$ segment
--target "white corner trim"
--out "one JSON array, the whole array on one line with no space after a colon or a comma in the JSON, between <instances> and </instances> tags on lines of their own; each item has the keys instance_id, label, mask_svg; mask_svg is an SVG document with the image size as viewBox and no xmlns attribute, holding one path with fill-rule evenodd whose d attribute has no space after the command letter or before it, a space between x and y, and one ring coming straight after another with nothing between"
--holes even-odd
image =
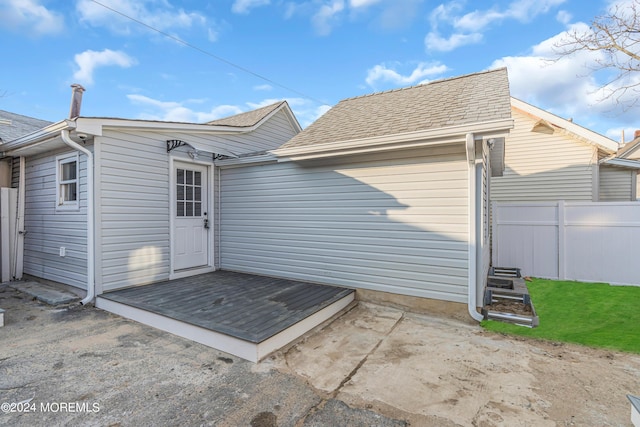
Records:
<instances>
[{"instance_id":1,"label":"white corner trim","mask_svg":"<svg viewBox=\"0 0 640 427\"><path fill-rule=\"evenodd\" d=\"M476 174L476 165L475 142L474 133L467 133L465 141L466 152L468 163L468 220L469 224L468 245L468 310L469 314L474 320L479 321L483 320L483 316L477 312L477 307L476 303L477 295L477 271L478 267L477 262L477 224L476 222L478 205L476 188L477 183Z\"/></svg>"}]
</instances>

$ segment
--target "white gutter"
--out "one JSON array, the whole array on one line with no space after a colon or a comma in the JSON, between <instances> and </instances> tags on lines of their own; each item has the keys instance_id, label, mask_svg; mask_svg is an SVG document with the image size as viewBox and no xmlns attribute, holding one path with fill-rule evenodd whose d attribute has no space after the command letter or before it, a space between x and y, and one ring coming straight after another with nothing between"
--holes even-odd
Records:
<instances>
[{"instance_id":1,"label":"white gutter","mask_svg":"<svg viewBox=\"0 0 640 427\"><path fill-rule=\"evenodd\" d=\"M475 150L475 142L473 133L466 133L466 152L468 164L468 212L469 224L468 247L468 311L471 317L478 322L483 320L483 316L477 311L476 299L477 299L476 279L477 271L477 249L476 234L477 230L476 221L477 214L476 191Z\"/></svg>"},{"instance_id":2,"label":"white gutter","mask_svg":"<svg viewBox=\"0 0 640 427\"><path fill-rule=\"evenodd\" d=\"M68 128L61 131L61 137L64 143L75 150L81 152L87 156L87 295L80 303L84 305L92 302L95 296L95 282L94 278L95 272L94 230L94 180L93 157L93 153L89 150L70 139Z\"/></svg>"},{"instance_id":3,"label":"white gutter","mask_svg":"<svg viewBox=\"0 0 640 427\"><path fill-rule=\"evenodd\" d=\"M435 129L431 129L348 140L314 144L310 145L280 148L270 151L273 155L291 160L301 160L332 155L354 154L360 152L368 152L388 146L395 148L400 145L408 147L424 146L451 143L459 143L464 135L472 131L476 133L488 132L493 133L513 128L513 120L509 118L484 122L459 125Z\"/></svg>"},{"instance_id":4,"label":"white gutter","mask_svg":"<svg viewBox=\"0 0 640 427\"><path fill-rule=\"evenodd\" d=\"M640 161L628 159L613 157L609 157L599 161L599 164L601 164L620 167L634 169L640 169Z\"/></svg>"}]
</instances>

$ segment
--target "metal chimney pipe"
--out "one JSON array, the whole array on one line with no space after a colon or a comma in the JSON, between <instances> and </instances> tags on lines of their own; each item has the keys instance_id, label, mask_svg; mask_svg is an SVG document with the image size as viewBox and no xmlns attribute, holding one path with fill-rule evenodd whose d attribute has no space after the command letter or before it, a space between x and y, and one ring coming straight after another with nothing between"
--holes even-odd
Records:
<instances>
[{"instance_id":1,"label":"metal chimney pipe","mask_svg":"<svg viewBox=\"0 0 640 427\"><path fill-rule=\"evenodd\" d=\"M82 100L83 93L85 90L83 86L79 84L71 84L72 92L72 96L69 115L69 120L80 116Z\"/></svg>"}]
</instances>

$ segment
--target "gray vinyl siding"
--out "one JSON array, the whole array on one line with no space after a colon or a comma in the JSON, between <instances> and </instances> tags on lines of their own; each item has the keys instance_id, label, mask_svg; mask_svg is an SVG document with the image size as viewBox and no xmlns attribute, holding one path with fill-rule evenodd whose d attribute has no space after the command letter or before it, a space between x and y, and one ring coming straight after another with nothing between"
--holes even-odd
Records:
<instances>
[{"instance_id":1,"label":"gray vinyl siding","mask_svg":"<svg viewBox=\"0 0 640 427\"><path fill-rule=\"evenodd\" d=\"M224 140L242 147L241 152L236 148L230 148L233 152L238 154L271 150L277 148L297 134L293 127L286 114L282 109L273 115L269 120L264 123L257 129L251 133L239 135L225 135Z\"/></svg>"},{"instance_id":2,"label":"gray vinyl siding","mask_svg":"<svg viewBox=\"0 0 640 427\"><path fill-rule=\"evenodd\" d=\"M50 154L31 157L26 160L25 187L25 227L26 233L24 243L24 273L29 275L86 289L87 255L87 224L86 220L87 182L86 176L87 168L86 156L79 154L79 192L80 210L57 210L56 189L56 155L74 152L66 150ZM60 247L66 247L66 257L60 257ZM15 167L18 168L19 163L16 159Z\"/></svg>"},{"instance_id":3,"label":"gray vinyl siding","mask_svg":"<svg viewBox=\"0 0 640 427\"><path fill-rule=\"evenodd\" d=\"M97 212L97 220L99 224L100 283L104 291L169 279L170 258L169 201L169 158L164 141L152 138L147 135L109 131L99 141L100 162L97 176L100 193Z\"/></svg>"},{"instance_id":4,"label":"gray vinyl siding","mask_svg":"<svg viewBox=\"0 0 640 427\"><path fill-rule=\"evenodd\" d=\"M329 161L290 162L223 169L221 183L221 267L225 269L360 288L466 303L468 282L468 171L463 144L456 147L360 156Z\"/></svg>"},{"instance_id":5,"label":"gray vinyl siding","mask_svg":"<svg viewBox=\"0 0 640 427\"><path fill-rule=\"evenodd\" d=\"M493 177L491 181L491 201L533 201L570 200L593 201L593 171L595 149L591 145L576 140L558 130L553 133L533 132L532 130L537 120L515 109L512 112L515 127L506 139L505 152L505 169L503 177Z\"/></svg>"},{"instance_id":6,"label":"gray vinyl siding","mask_svg":"<svg viewBox=\"0 0 640 427\"><path fill-rule=\"evenodd\" d=\"M628 201L635 200L635 193L632 197L633 180L636 179L634 172L627 169L613 167L601 166L599 173L600 186L599 193L599 201Z\"/></svg>"},{"instance_id":7,"label":"gray vinyl siding","mask_svg":"<svg viewBox=\"0 0 640 427\"><path fill-rule=\"evenodd\" d=\"M169 187L170 179L170 158L190 160L187 154L189 147L180 147L167 154L166 140L179 139L205 146L209 144L222 142L230 151L239 154L268 150L279 146L294 135L295 131L284 112L280 111L254 131L240 135L187 134L178 132L105 130L99 141L99 159L96 177L100 196L96 207L98 252L97 269L98 290L107 291L169 279L171 260ZM214 265L217 264L217 215L215 204L217 197L216 185L217 171L212 167L214 175L214 188L209 190L210 196L214 197L213 223L211 236L214 240ZM212 155L205 153L199 156L198 161L213 163Z\"/></svg>"}]
</instances>

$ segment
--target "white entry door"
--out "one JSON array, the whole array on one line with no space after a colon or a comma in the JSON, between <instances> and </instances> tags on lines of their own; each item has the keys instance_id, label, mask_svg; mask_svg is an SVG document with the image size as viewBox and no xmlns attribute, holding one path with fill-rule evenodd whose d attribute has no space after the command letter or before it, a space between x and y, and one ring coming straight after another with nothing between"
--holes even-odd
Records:
<instances>
[{"instance_id":1,"label":"white entry door","mask_svg":"<svg viewBox=\"0 0 640 427\"><path fill-rule=\"evenodd\" d=\"M180 163L176 162L174 166L174 184L175 188L173 213L174 217L174 225L173 242L174 270L179 270L197 267L207 266L209 262L209 227L208 204L208 179L206 166Z\"/></svg>"}]
</instances>

